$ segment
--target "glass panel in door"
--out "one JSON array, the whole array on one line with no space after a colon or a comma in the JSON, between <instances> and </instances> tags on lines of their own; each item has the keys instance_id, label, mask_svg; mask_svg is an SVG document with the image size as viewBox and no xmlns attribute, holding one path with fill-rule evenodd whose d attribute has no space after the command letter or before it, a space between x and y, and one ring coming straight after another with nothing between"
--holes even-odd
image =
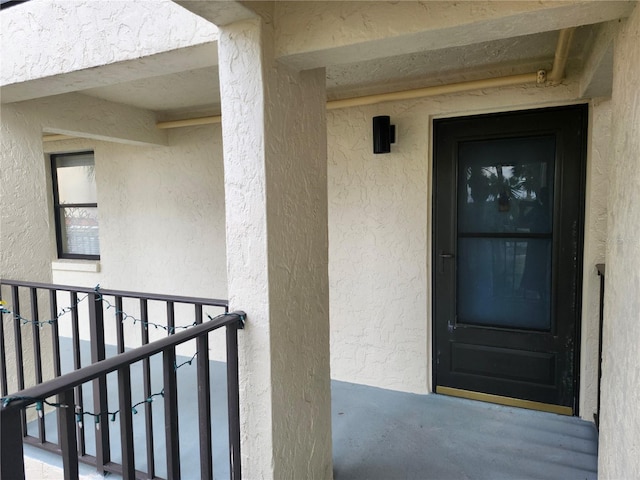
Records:
<instances>
[{"instance_id":1,"label":"glass panel in door","mask_svg":"<svg viewBox=\"0 0 640 480\"><path fill-rule=\"evenodd\" d=\"M519 329L546 330L551 329L551 288L555 151L555 136L527 137L461 142L458 152L457 227L457 323Z\"/></svg>"}]
</instances>

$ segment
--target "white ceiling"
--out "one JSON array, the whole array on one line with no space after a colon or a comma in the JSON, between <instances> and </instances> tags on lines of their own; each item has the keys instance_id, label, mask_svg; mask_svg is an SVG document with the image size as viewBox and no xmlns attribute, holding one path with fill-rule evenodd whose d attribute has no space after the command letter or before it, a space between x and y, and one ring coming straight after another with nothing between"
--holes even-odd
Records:
<instances>
[{"instance_id":1,"label":"white ceiling","mask_svg":"<svg viewBox=\"0 0 640 480\"><path fill-rule=\"evenodd\" d=\"M333 66L327 69L327 87L329 99L334 99L421 87L443 83L452 83L476 79L534 72L541 68L550 69L552 65L559 32L548 32L437 50L431 50L353 64ZM574 36L573 46L570 53L571 64L579 64L590 46L594 28L589 26L579 28Z\"/></svg>"},{"instance_id":2,"label":"white ceiling","mask_svg":"<svg viewBox=\"0 0 640 480\"><path fill-rule=\"evenodd\" d=\"M220 90L218 76L217 29L206 21L232 21L258 7L269 21L274 21L269 6L277 13L279 33L274 41L278 61L293 68L326 68L327 100L340 99L478 79L484 79L552 69L559 29L577 27L567 65L566 76L580 84L581 93L590 96L607 95L611 86L612 42L616 21L629 15L637 2L618 1L569 0L560 2L401 2L404 8L398 8L398 2L271 2L162 0L162 6L181 17L179 33L188 37L181 48L164 50L159 46L149 53L131 39L117 37L119 43L129 47L128 58L104 64L101 57L81 68L63 71L58 58L52 54L49 62L58 69L51 73L34 74L29 80L3 83L1 89L3 104L74 92L155 112L160 121L220 113ZM14 57L24 51L39 54L38 46L46 40L39 38L24 37L24 48L17 48ZM20 26L21 11L16 7L0 17L8 25ZM46 2L27 2L34 14L39 12L43 23L48 11ZM56 53L84 42L81 38L62 36L65 43L56 47ZM154 42L165 38L154 34ZM66 25L66 17L58 20Z\"/></svg>"},{"instance_id":3,"label":"white ceiling","mask_svg":"<svg viewBox=\"0 0 640 480\"><path fill-rule=\"evenodd\" d=\"M457 47L433 50L362 62L327 67L327 94L329 99L343 98L415 88L442 83L450 83L474 79L533 72L541 68L550 69L553 62L558 33L553 31ZM88 89L81 92L87 95L158 112L160 119L182 118L195 114L217 114L220 110L220 96L217 66L207 67L119 83L107 86ZM568 65L568 74L578 73L591 49L597 26L582 26L575 33Z\"/></svg>"},{"instance_id":4,"label":"white ceiling","mask_svg":"<svg viewBox=\"0 0 640 480\"><path fill-rule=\"evenodd\" d=\"M193 109L219 109L220 101L220 94L217 65L208 67L137 80L101 87L84 90L80 93L103 99L159 112L177 112Z\"/></svg>"}]
</instances>

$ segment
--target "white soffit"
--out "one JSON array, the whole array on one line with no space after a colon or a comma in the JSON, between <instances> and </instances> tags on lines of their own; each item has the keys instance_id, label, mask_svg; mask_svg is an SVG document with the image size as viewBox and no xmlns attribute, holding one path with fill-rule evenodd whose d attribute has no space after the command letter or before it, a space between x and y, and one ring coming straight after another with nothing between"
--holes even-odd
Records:
<instances>
[{"instance_id":1,"label":"white soffit","mask_svg":"<svg viewBox=\"0 0 640 480\"><path fill-rule=\"evenodd\" d=\"M550 69L553 62L558 36L557 31L490 41L466 46L432 50L349 64L331 66L327 68L327 91L330 100L355 96L374 94L441 84L535 72L539 69ZM591 47L594 30L594 26L587 26L577 29L569 55L570 67L582 63L582 58Z\"/></svg>"},{"instance_id":2,"label":"white soffit","mask_svg":"<svg viewBox=\"0 0 640 480\"><path fill-rule=\"evenodd\" d=\"M2 59L0 70L2 102L7 103L63 93L209 66L217 64L217 27L169 0L146 1L142 0L114 1L96 1L32 0L2 11L0 36Z\"/></svg>"},{"instance_id":3,"label":"white soffit","mask_svg":"<svg viewBox=\"0 0 640 480\"><path fill-rule=\"evenodd\" d=\"M217 0L175 0L175 2L184 8L210 22L218 26L222 26L236 22L257 17L256 15L248 6L244 5L246 2L231 0L215 1Z\"/></svg>"},{"instance_id":4,"label":"white soffit","mask_svg":"<svg viewBox=\"0 0 640 480\"><path fill-rule=\"evenodd\" d=\"M361 62L427 51L459 47L598 23L629 16L636 2L624 1L483 1L479 1L421 2L276 2L276 55L279 60L299 70Z\"/></svg>"},{"instance_id":5,"label":"white soffit","mask_svg":"<svg viewBox=\"0 0 640 480\"><path fill-rule=\"evenodd\" d=\"M217 65L185 71L106 86L83 90L82 93L114 102L128 104L140 108L157 111L170 111L196 107L209 106L216 110L220 103L220 91Z\"/></svg>"},{"instance_id":6,"label":"white soffit","mask_svg":"<svg viewBox=\"0 0 640 480\"><path fill-rule=\"evenodd\" d=\"M274 17L281 60L304 67L324 66L327 70L327 90L329 99L389 92L433 85L532 72L551 66L558 36L556 25L585 25L576 31L568 65L568 74L581 74L594 46L595 22L628 15L636 2L599 2L589 1L545 2L305 2L276 2ZM94 67L1 87L2 102L13 102L75 91L98 98L158 112L166 120L188 116L189 112L202 112L207 115L219 113L220 96L218 75L217 40ZM218 20L254 15L238 2L196 1L178 1L193 11L207 17L220 14ZM199 30L201 22L217 31L216 26L173 3L182 15L188 15L188 23L179 27L185 30ZM593 70L592 85L606 83L606 62L601 60L599 70ZM526 21L547 17L549 22L520 28ZM150 37L136 38L142 45L136 49L145 48L145 42L156 41L157 32ZM417 38L426 36L435 41L412 43ZM420 17L419 9L440 17ZM387 47L376 49L380 41L389 42ZM292 43L284 49L284 41ZM442 35L445 30L454 36Z\"/></svg>"}]
</instances>

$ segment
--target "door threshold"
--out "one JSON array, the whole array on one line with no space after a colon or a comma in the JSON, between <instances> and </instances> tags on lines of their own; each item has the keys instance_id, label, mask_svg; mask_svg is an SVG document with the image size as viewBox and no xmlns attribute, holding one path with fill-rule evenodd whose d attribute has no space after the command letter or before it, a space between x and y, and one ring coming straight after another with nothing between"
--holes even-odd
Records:
<instances>
[{"instance_id":1,"label":"door threshold","mask_svg":"<svg viewBox=\"0 0 640 480\"><path fill-rule=\"evenodd\" d=\"M573 416L573 409L570 407L520 399L479 392L470 391L451 387L441 386L436 386L436 393L451 396L473 400L503 405L564 415Z\"/></svg>"}]
</instances>

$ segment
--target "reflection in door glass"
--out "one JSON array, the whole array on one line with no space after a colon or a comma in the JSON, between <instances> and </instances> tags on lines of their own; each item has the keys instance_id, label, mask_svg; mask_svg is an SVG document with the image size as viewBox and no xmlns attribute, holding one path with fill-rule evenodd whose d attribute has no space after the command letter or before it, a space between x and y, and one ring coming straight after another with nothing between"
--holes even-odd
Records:
<instances>
[{"instance_id":1,"label":"reflection in door glass","mask_svg":"<svg viewBox=\"0 0 640 480\"><path fill-rule=\"evenodd\" d=\"M458 245L458 321L462 323L539 330L546 330L550 329L551 253L551 239L529 239L461 238Z\"/></svg>"},{"instance_id":2,"label":"reflection in door glass","mask_svg":"<svg viewBox=\"0 0 640 480\"><path fill-rule=\"evenodd\" d=\"M554 194L555 140L553 136L533 137L461 142L458 153L458 191L457 195L458 233L457 277L458 295L458 322L482 325L541 330L549 330L551 323L551 280Z\"/></svg>"},{"instance_id":3,"label":"reflection in door glass","mask_svg":"<svg viewBox=\"0 0 640 480\"><path fill-rule=\"evenodd\" d=\"M465 142L460 145L459 154L458 207L458 231L465 233L519 232L524 233L551 233L553 213L553 178L555 159L555 140L552 136Z\"/></svg>"}]
</instances>

